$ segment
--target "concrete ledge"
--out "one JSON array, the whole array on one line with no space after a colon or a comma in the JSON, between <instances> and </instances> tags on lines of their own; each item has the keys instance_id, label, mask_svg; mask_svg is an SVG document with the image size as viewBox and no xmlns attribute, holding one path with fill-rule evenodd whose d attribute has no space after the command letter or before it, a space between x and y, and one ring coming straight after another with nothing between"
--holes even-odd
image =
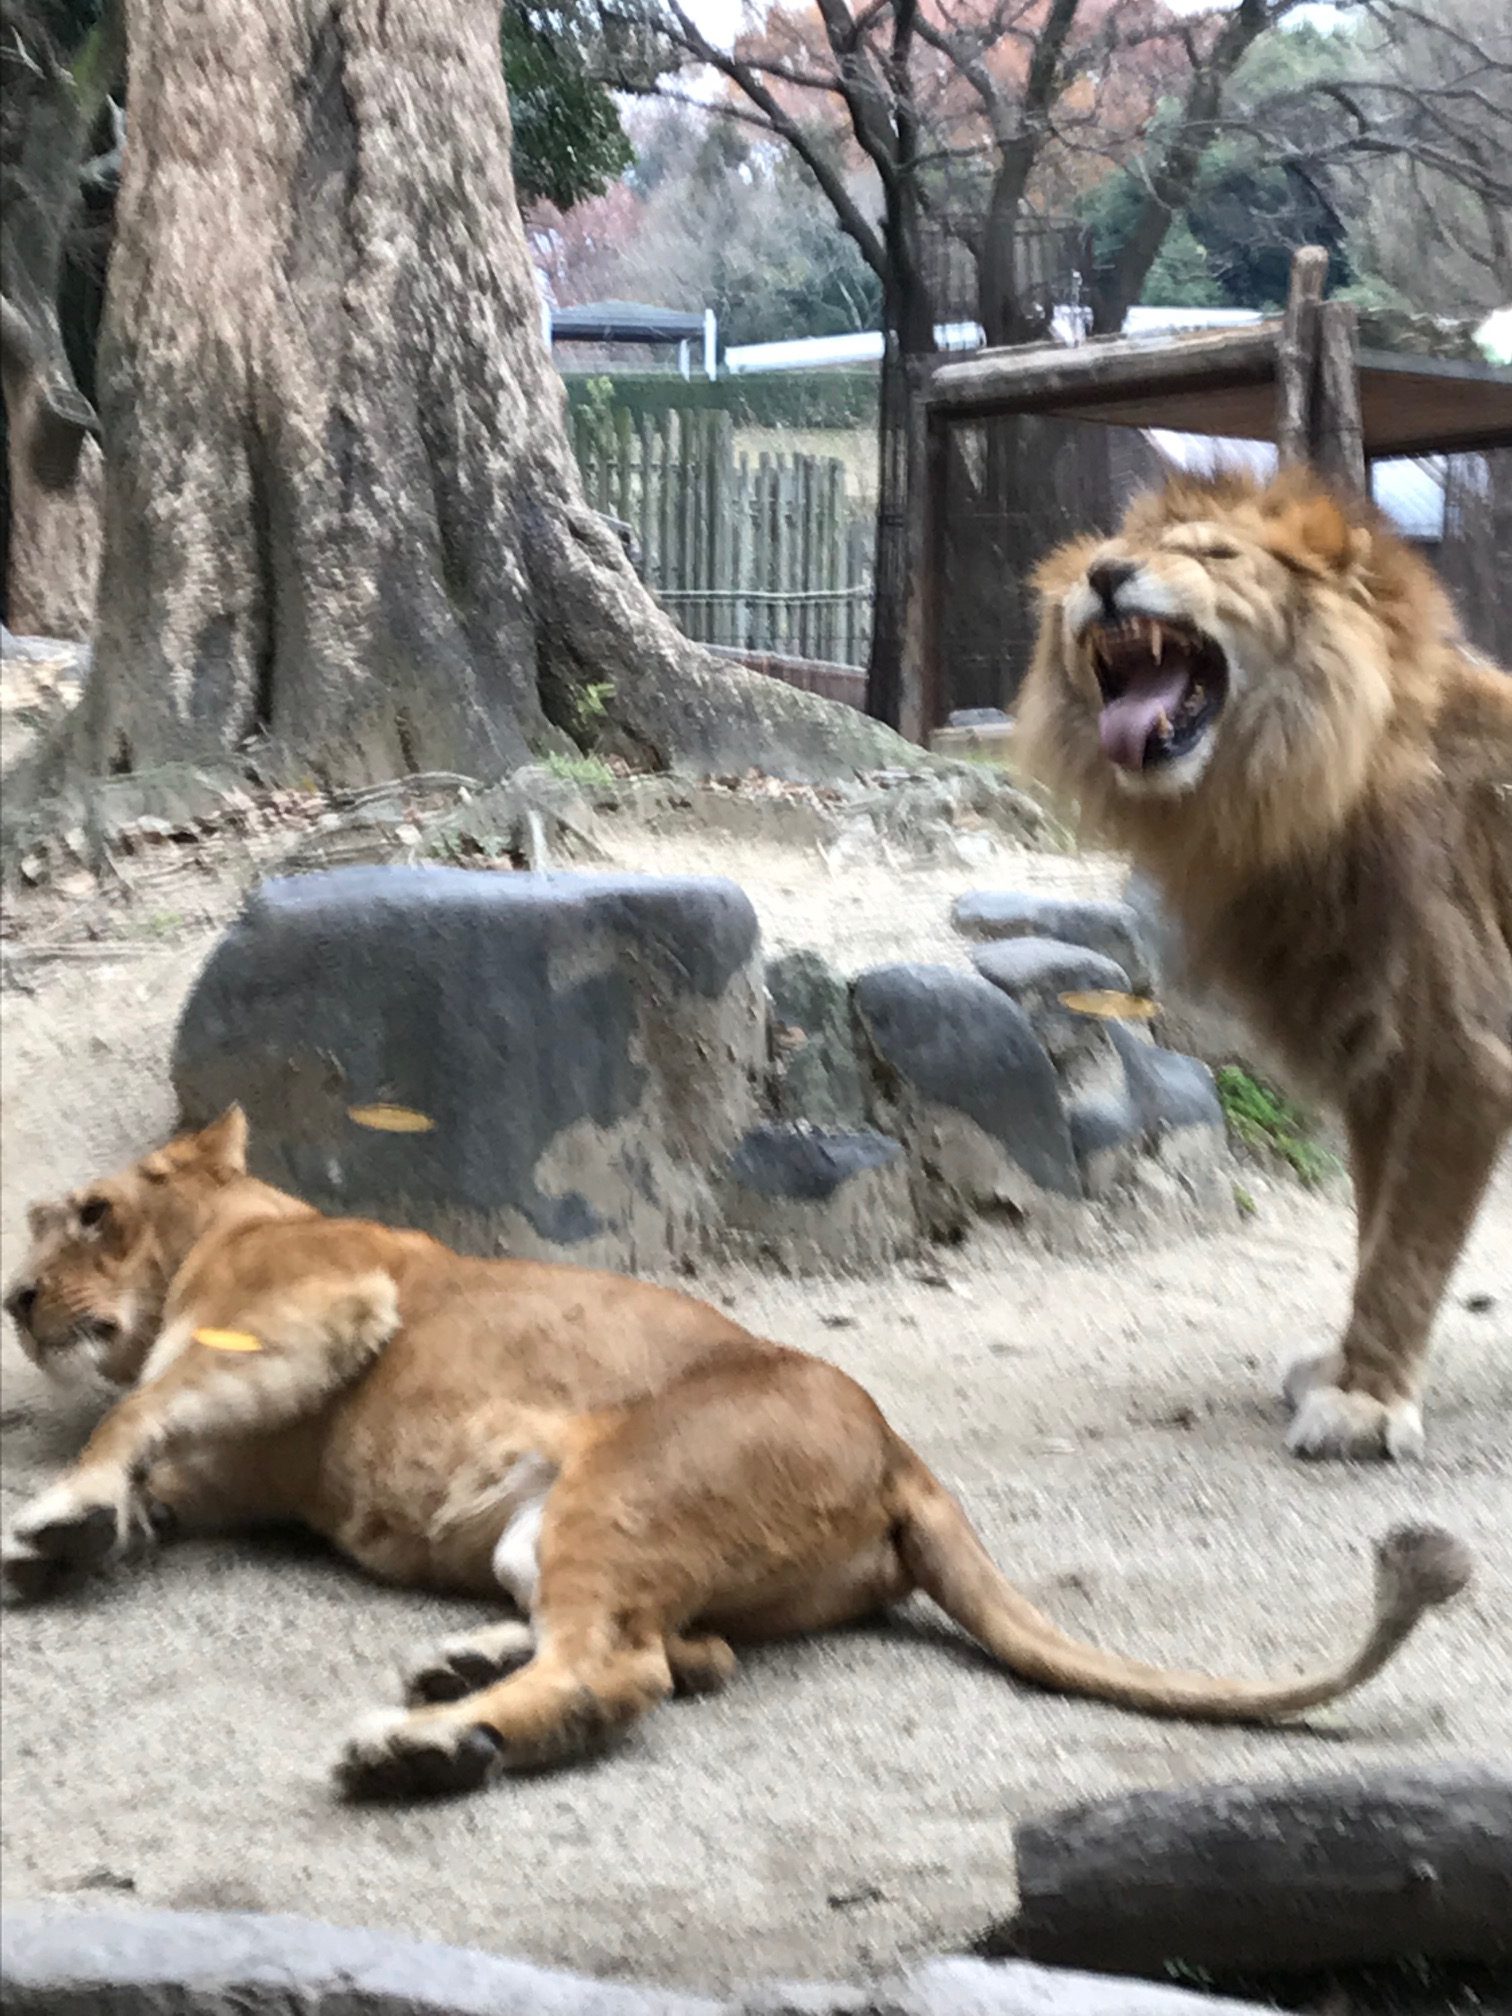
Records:
<instances>
[{"instance_id":1,"label":"concrete ledge","mask_svg":"<svg viewBox=\"0 0 1512 2016\"><path fill-rule=\"evenodd\" d=\"M961 1958L932 1960L874 1987L839 1984L772 1984L722 2002L669 1990L600 1983L488 1954L281 1915L102 1912L28 1908L0 1917L0 1984L7 2016L1261 2016L1256 2006L1120 1979Z\"/></svg>"}]
</instances>

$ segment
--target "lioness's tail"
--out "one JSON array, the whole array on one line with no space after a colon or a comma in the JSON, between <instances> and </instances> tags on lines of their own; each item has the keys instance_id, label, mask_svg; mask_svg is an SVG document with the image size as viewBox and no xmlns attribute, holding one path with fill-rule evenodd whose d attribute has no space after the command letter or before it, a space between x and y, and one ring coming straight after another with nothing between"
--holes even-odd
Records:
<instances>
[{"instance_id":1,"label":"lioness's tail","mask_svg":"<svg viewBox=\"0 0 1512 2016\"><path fill-rule=\"evenodd\" d=\"M1471 1577L1471 1557L1460 1542L1440 1528L1403 1526L1387 1534L1376 1548L1375 1618L1364 1643L1354 1655L1335 1668L1288 1682L1249 1682L1153 1666L1085 1644L1065 1634L1009 1583L988 1556L956 1500L912 1453L900 1479L896 1544L905 1567L927 1594L988 1651L1019 1677L1054 1690L1087 1695L1139 1710L1212 1721L1259 1721L1291 1715L1338 1698L1371 1677L1390 1659L1426 1610L1455 1596Z\"/></svg>"}]
</instances>

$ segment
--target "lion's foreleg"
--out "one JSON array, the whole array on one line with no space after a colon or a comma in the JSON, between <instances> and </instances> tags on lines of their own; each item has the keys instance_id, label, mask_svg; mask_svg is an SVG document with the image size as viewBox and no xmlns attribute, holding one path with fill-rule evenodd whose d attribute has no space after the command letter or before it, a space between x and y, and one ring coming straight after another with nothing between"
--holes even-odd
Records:
<instances>
[{"instance_id":1,"label":"lion's foreleg","mask_svg":"<svg viewBox=\"0 0 1512 2016\"><path fill-rule=\"evenodd\" d=\"M1288 1395L1296 1409L1287 1440L1292 1453L1307 1456L1414 1456L1422 1447L1421 1393L1432 1325L1512 1122L1512 1051L1489 1042L1465 1044L1446 1061L1399 1073L1392 1085L1363 1088L1347 1109L1359 1217L1359 1258L1350 1318L1337 1351L1299 1363L1288 1377Z\"/></svg>"},{"instance_id":2,"label":"lion's foreleg","mask_svg":"<svg viewBox=\"0 0 1512 2016\"><path fill-rule=\"evenodd\" d=\"M350 1280L299 1284L299 1289L262 1297L210 1327L195 1310L172 1317L150 1356L143 1382L103 1419L70 1470L23 1510L6 1536L0 1561L9 1595L42 1595L60 1568L94 1565L135 1538L150 1538L154 1514L144 1487L155 1464L199 1445L265 1433L311 1417L370 1365L398 1327L397 1293L390 1277L377 1272Z\"/></svg>"}]
</instances>

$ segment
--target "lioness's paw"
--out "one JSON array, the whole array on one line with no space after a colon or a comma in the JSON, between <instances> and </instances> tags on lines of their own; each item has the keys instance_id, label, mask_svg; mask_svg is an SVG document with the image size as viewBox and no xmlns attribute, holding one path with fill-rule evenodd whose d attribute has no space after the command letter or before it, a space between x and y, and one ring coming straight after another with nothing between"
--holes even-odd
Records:
<instances>
[{"instance_id":1,"label":"lioness's paw","mask_svg":"<svg viewBox=\"0 0 1512 2016\"><path fill-rule=\"evenodd\" d=\"M68 1571L98 1567L146 1521L145 1511L139 1519L130 1500L85 1482L65 1478L23 1508L0 1547L0 1560L6 1592L14 1600L33 1600L48 1593Z\"/></svg>"},{"instance_id":2,"label":"lioness's paw","mask_svg":"<svg viewBox=\"0 0 1512 2016\"><path fill-rule=\"evenodd\" d=\"M509 1620L495 1626L450 1637L420 1660L408 1674L404 1682L405 1699L416 1704L455 1701L494 1683L528 1663L536 1651L533 1628L522 1620Z\"/></svg>"},{"instance_id":3,"label":"lioness's paw","mask_svg":"<svg viewBox=\"0 0 1512 2016\"><path fill-rule=\"evenodd\" d=\"M495 1731L458 1717L398 1711L380 1711L364 1719L349 1737L335 1768L336 1787L349 1799L409 1799L453 1795L480 1787L501 1770L502 1742Z\"/></svg>"},{"instance_id":4,"label":"lioness's paw","mask_svg":"<svg viewBox=\"0 0 1512 2016\"><path fill-rule=\"evenodd\" d=\"M66 1575L66 1565L24 1542L11 1531L0 1542L0 1595L7 1604L21 1604L39 1601L52 1594Z\"/></svg>"},{"instance_id":5,"label":"lioness's paw","mask_svg":"<svg viewBox=\"0 0 1512 2016\"><path fill-rule=\"evenodd\" d=\"M1404 1398L1388 1402L1332 1385L1320 1385L1307 1392L1301 1400L1288 1431L1287 1446L1292 1454L1306 1458L1380 1459L1409 1460L1423 1454L1424 1438L1421 1410L1415 1402Z\"/></svg>"}]
</instances>

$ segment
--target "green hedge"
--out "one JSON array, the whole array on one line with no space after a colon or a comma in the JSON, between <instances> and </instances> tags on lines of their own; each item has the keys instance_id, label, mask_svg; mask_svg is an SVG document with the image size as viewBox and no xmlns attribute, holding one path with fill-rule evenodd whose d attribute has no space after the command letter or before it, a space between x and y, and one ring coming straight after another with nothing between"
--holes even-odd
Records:
<instances>
[{"instance_id":1,"label":"green hedge","mask_svg":"<svg viewBox=\"0 0 1512 2016\"><path fill-rule=\"evenodd\" d=\"M874 367L850 367L818 371L777 373L710 380L698 375L687 381L672 373L583 372L564 377L572 407L601 402L604 393L592 389L607 380L613 389L610 403L640 413L658 414L669 408L726 411L739 426L826 429L875 425L879 375Z\"/></svg>"}]
</instances>

